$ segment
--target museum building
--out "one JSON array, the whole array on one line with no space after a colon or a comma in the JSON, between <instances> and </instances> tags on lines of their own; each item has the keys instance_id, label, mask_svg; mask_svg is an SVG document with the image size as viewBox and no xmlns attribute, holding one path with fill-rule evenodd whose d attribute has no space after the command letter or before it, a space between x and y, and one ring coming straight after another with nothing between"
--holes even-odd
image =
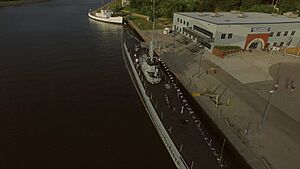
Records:
<instances>
[{"instance_id":1,"label":"museum building","mask_svg":"<svg viewBox=\"0 0 300 169\"><path fill-rule=\"evenodd\" d=\"M174 13L173 20L173 29L176 31L189 37L195 41L201 44L211 51L213 50L214 46L238 46L242 49L246 50L253 49L268 49L274 46L280 47L285 46L299 46L300 40L300 18L296 15L278 15L254 12L242 13L238 11L234 11L232 12L222 12L218 13L202 12L180 12Z\"/></svg>"}]
</instances>

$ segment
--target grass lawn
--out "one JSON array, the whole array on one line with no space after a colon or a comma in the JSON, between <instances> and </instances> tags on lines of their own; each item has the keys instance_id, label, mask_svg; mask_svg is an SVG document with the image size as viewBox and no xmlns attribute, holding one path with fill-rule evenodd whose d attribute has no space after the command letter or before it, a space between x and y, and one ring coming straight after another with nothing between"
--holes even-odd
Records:
<instances>
[{"instance_id":1,"label":"grass lawn","mask_svg":"<svg viewBox=\"0 0 300 169\"><path fill-rule=\"evenodd\" d=\"M148 20L144 18L146 17L140 17L136 15L133 14L135 14L144 15L141 13L136 9L129 7L131 6L127 6L123 8L122 12L128 15L128 17L127 18L133 22L142 30L151 30L152 28L152 22L146 21ZM156 22L155 29L164 29L166 27L170 27L171 24L172 26L172 20L167 18L159 18ZM132 14L134 15L131 15Z\"/></svg>"},{"instance_id":2,"label":"grass lawn","mask_svg":"<svg viewBox=\"0 0 300 169\"><path fill-rule=\"evenodd\" d=\"M298 47L299 48L295 47L294 47L292 48L287 48L285 52L289 54L291 54L296 55L300 53L300 48Z\"/></svg>"},{"instance_id":3,"label":"grass lawn","mask_svg":"<svg viewBox=\"0 0 300 169\"><path fill-rule=\"evenodd\" d=\"M109 8L109 9L114 10L115 10L116 6L120 6L118 7L122 6L122 0L113 0L115 1L111 1L111 2L107 4Z\"/></svg>"},{"instance_id":4,"label":"grass lawn","mask_svg":"<svg viewBox=\"0 0 300 169\"><path fill-rule=\"evenodd\" d=\"M127 17L129 21L130 19L139 29L144 30L152 30L152 22L148 21L147 20L146 18L135 16L132 15ZM155 24L155 29L163 29L164 27L164 26L158 23Z\"/></svg>"}]
</instances>

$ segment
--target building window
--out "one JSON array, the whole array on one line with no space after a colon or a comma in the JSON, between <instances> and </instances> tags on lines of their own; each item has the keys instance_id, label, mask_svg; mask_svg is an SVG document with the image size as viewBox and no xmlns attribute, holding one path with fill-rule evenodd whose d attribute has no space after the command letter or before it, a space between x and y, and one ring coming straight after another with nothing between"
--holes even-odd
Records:
<instances>
[{"instance_id":1,"label":"building window","mask_svg":"<svg viewBox=\"0 0 300 169\"><path fill-rule=\"evenodd\" d=\"M205 35L210 37L211 39L213 37L213 33L205 29L199 27L195 25L193 26L193 30L195 30L204 34Z\"/></svg>"},{"instance_id":2,"label":"building window","mask_svg":"<svg viewBox=\"0 0 300 169\"><path fill-rule=\"evenodd\" d=\"M179 22L179 18L177 18L177 22Z\"/></svg>"},{"instance_id":3,"label":"building window","mask_svg":"<svg viewBox=\"0 0 300 169\"><path fill-rule=\"evenodd\" d=\"M180 19L180 23L182 23L182 19Z\"/></svg>"},{"instance_id":4,"label":"building window","mask_svg":"<svg viewBox=\"0 0 300 169\"><path fill-rule=\"evenodd\" d=\"M189 22L187 22L187 26L189 26Z\"/></svg>"},{"instance_id":5,"label":"building window","mask_svg":"<svg viewBox=\"0 0 300 169\"><path fill-rule=\"evenodd\" d=\"M270 37L273 37L274 32L270 32Z\"/></svg>"},{"instance_id":6,"label":"building window","mask_svg":"<svg viewBox=\"0 0 300 169\"><path fill-rule=\"evenodd\" d=\"M292 37L295 33L295 31L292 31L291 34Z\"/></svg>"},{"instance_id":7,"label":"building window","mask_svg":"<svg viewBox=\"0 0 300 169\"><path fill-rule=\"evenodd\" d=\"M282 42L281 41L280 46L283 46L284 44L284 42Z\"/></svg>"},{"instance_id":8,"label":"building window","mask_svg":"<svg viewBox=\"0 0 300 169\"><path fill-rule=\"evenodd\" d=\"M233 35L231 32L229 35L228 33L228 39L231 39Z\"/></svg>"},{"instance_id":9,"label":"building window","mask_svg":"<svg viewBox=\"0 0 300 169\"><path fill-rule=\"evenodd\" d=\"M181 28L179 30L181 33Z\"/></svg>"},{"instance_id":10,"label":"building window","mask_svg":"<svg viewBox=\"0 0 300 169\"><path fill-rule=\"evenodd\" d=\"M208 42L205 42L201 43L201 44L209 49L211 49L211 44L207 43Z\"/></svg>"},{"instance_id":11,"label":"building window","mask_svg":"<svg viewBox=\"0 0 300 169\"><path fill-rule=\"evenodd\" d=\"M281 32L277 32L277 35L275 36L280 36Z\"/></svg>"},{"instance_id":12,"label":"building window","mask_svg":"<svg viewBox=\"0 0 300 169\"><path fill-rule=\"evenodd\" d=\"M274 42L273 45L273 47L276 47L277 46L277 42Z\"/></svg>"},{"instance_id":13,"label":"building window","mask_svg":"<svg viewBox=\"0 0 300 169\"><path fill-rule=\"evenodd\" d=\"M226 35L227 34L222 34L221 37L221 39L225 39Z\"/></svg>"},{"instance_id":14,"label":"building window","mask_svg":"<svg viewBox=\"0 0 300 169\"><path fill-rule=\"evenodd\" d=\"M288 31L285 31L284 34L284 36L287 36L288 35Z\"/></svg>"},{"instance_id":15,"label":"building window","mask_svg":"<svg viewBox=\"0 0 300 169\"><path fill-rule=\"evenodd\" d=\"M185 21L183 21L184 26L185 25Z\"/></svg>"}]
</instances>

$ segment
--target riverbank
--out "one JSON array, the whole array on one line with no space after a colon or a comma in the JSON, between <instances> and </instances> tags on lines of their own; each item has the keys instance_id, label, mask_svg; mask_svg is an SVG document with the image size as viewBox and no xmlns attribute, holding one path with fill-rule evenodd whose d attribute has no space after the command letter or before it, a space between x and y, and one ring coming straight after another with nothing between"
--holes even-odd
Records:
<instances>
[{"instance_id":1,"label":"riverbank","mask_svg":"<svg viewBox=\"0 0 300 169\"><path fill-rule=\"evenodd\" d=\"M0 9L1 7L16 6L25 5L27 4L36 3L50 1L48 0L21 0L11 1L7 0L9 1L0 1Z\"/></svg>"},{"instance_id":2,"label":"riverbank","mask_svg":"<svg viewBox=\"0 0 300 169\"><path fill-rule=\"evenodd\" d=\"M299 163L295 158L299 155L298 136L297 132L300 125L287 116L285 111L281 110L279 102L271 106L270 113L273 116L269 116L264 127L260 127L261 123L261 113L265 111L265 107L268 103L268 98L260 95L263 92L256 93L255 83L244 84L231 72L224 68L225 60L221 60L207 51L203 57L198 53L193 53L187 49L187 46L175 41L181 36L173 38L162 34L162 29L155 33L156 40L160 42L158 46L162 49L155 51L166 63L182 84L193 97L193 98L205 111L209 118L226 137L228 141L251 167L257 169L271 168L274 169L287 168L296 169ZM140 30L133 22L129 21L129 23L140 35L148 43L151 36L151 31ZM245 79L257 78L264 73L257 70L260 68L250 68L246 63L243 67L248 67L248 72L256 72L256 75L248 75ZM256 55L267 58L267 54L263 54L251 53L252 54L245 53L245 58L255 58ZM230 64L233 69L239 69L239 64L235 65ZM219 105L215 101L215 95L219 95ZM202 59L202 64L201 69L199 69L199 63ZM272 86L271 79L266 86ZM175 48L167 47L175 45ZM209 71L216 67L215 71ZM282 59L280 56L275 56ZM273 101L276 101L274 96Z\"/></svg>"}]
</instances>

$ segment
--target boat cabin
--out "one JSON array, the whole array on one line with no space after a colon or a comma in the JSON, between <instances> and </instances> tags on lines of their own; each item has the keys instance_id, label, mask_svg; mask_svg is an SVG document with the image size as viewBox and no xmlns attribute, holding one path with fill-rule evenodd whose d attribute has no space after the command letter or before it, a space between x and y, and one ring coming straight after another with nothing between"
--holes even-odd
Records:
<instances>
[{"instance_id":1,"label":"boat cabin","mask_svg":"<svg viewBox=\"0 0 300 169\"><path fill-rule=\"evenodd\" d=\"M112 16L113 12L112 10L101 9L100 13L98 13L97 11L96 16L101 17L110 18Z\"/></svg>"}]
</instances>

